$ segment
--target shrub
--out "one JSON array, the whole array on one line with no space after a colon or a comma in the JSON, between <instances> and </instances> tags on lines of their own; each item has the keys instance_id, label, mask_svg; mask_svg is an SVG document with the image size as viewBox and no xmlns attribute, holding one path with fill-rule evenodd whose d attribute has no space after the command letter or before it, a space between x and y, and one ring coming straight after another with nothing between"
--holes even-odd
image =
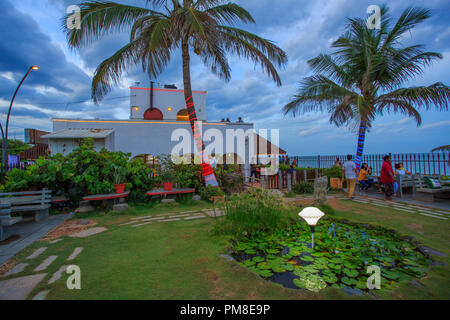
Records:
<instances>
[{"instance_id":1,"label":"shrub","mask_svg":"<svg viewBox=\"0 0 450 320\"><path fill-rule=\"evenodd\" d=\"M223 196L226 194L218 187L209 186L205 187L202 187L200 190L200 194L202 199L208 201L210 201L210 198L214 196Z\"/></svg>"},{"instance_id":2,"label":"shrub","mask_svg":"<svg viewBox=\"0 0 450 320\"><path fill-rule=\"evenodd\" d=\"M105 149L98 152L94 149L94 143L92 139L86 139L66 157L60 154L52 156L47 159L42 158L38 159L36 164L30 166L25 170L13 170L7 174L7 180L2 190L13 192L17 191L47 188L56 193L60 191L76 201L85 195L110 193L115 190L114 185L117 181L127 182L126 188L131 191L129 198L133 201L140 201L145 199L145 192L153 188L155 181L151 176L151 169L146 167L143 161L139 159L129 161L130 154L126 154L122 152L111 152Z\"/></svg>"},{"instance_id":3,"label":"shrub","mask_svg":"<svg viewBox=\"0 0 450 320\"><path fill-rule=\"evenodd\" d=\"M295 193L300 194L309 194L314 192L314 185L311 183L303 181L300 181L292 186L292 189Z\"/></svg>"},{"instance_id":4,"label":"shrub","mask_svg":"<svg viewBox=\"0 0 450 320\"><path fill-rule=\"evenodd\" d=\"M338 166L333 166L333 167L325 169L324 168L322 173L323 175L328 177L329 178L341 178L342 176L342 167Z\"/></svg>"},{"instance_id":5,"label":"shrub","mask_svg":"<svg viewBox=\"0 0 450 320\"><path fill-rule=\"evenodd\" d=\"M229 234L239 237L245 236L250 237L261 232L272 231L285 227L288 221L288 217L284 215L282 203L278 198L266 191L261 189L253 189L253 190L237 194L231 196L229 201L226 202L226 216L216 226L215 232Z\"/></svg>"},{"instance_id":6,"label":"shrub","mask_svg":"<svg viewBox=\"0 0 450 320\"><path fill-rule=\"evenodd\" d=\"M225 166L220 166L214 169L217 181L218 181L219 185L224 192L228 194L236 193L242 191L244 187L244 178L240 171L239 165L229 165Z\"/></svg>"}]
</instances>

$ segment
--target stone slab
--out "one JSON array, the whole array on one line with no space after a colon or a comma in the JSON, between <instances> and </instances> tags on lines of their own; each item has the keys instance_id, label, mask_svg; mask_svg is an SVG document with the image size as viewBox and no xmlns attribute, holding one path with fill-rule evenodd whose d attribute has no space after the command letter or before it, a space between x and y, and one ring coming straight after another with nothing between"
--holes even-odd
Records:
<instances>
[{"instance_id":1,"label":"stone slab","mask_svg":"<svg viewBox=\"0 0 450 320\"><path fill-rule=\"evenodd\" d=\"M70 235L70 237L82 238L97 234L105 231L108 230L107 228L103 227L95 227L93 228L87 229L77 233Z\"/></svg>"},{"instance_id":2,"label":"stone slab","mask_svg":"<svg viewBox=\"0 0 450 320\"><path fill-rule=\"evenodd\" d=\"M211 217L218 217L226 215L226 213L224 211L220 210L216 211L207 211L206 214Z\"/></svg>"},{"instance_id":3,"label":"stone slab","mask_svg":"<svg viewBox=\"0 0 450 320\"><path fill-rule=\"evenodd\" d=\"M23 277L15 278L3 281L0 281L0 300L25 300L35 287L47 274L43 273L44 274L37 274Z\"/></svg>"},{"instance_id":4,"label":"stone slab","mask_svg":"<svg viewBox=\"0 0 450 320\"><path fill-rule=\"evenodd\" d=\"M165 204L166 203L174 203L177 201L174 199L165 199L161 200L161 203Z\"/></svg>"},{"instance_id":5,"label":"stone slab","mask_svg":"<svg viewBox=\"0 0 450 320\"><path fill-rule=\"evenodd\" d=\"M180 221L180 219L168 219L166 220L158 220L158 222L169 222L176 221Z\"/></svg>"},{"instance_id":6,"label":"stone slab","mask_svg":"<svg viewBox=\"0 0 450 320\"><path fill-rule=\"evenodd\" d=\"M140 221L134 221L137 222L145 222L159 220L165 219L165 217L156 217L154 218L144 219Z\"/></svg>"},{"instance_id":7,"label":"stone slab","mask_svg":"<svg viewBox=\"0 0 450 320\"><path fill-rule=\"evenodd\" d=\"M36 249L31 255L26 258L28 259L33 259L37 257L44 252L47 248L48 247L43 247Z\"/></svg>"},{"instance_id":8,"label":"stone slab","mask_svg":"<svg viewBox=\"0 0 450 320\"><path fill-rule=\"evenodd\" d=\"M196 201L200 201L201 200L201 196L199 195L195 195L191 198Z\"/></svg>"},{"instance_id":9,"label":"stone slab","mask_svg":"<svg viewBox=\"0 0 450 320\"><path fill-rule=\"evenodd\" d=\"M56 239L48 242L50 243L51 244L52 244L62 241L62 239Z\"/></svg>"},{"instance_id":10,"label":"stone slab","mask_svg":"<svg viewBox=\"0 0 450 320\"><path fill-rule=\"evenodd\" d=\"M170 218L185 217L187 217L191 215L189 214L185 214L183 215L174 215L168 217Z\"/></svg>"},{"instance_id":11,"label":"stone slab","mask_svg":"<svg viewBox=\"0 0 450 320\"><path fill-rule=\"evenodd\" d=\"M39 266L34 269L36 272L45 270L48 266L56 260L57 256L50 256L42 262Z\"/></svg>"},{"instance_id":12,"label":"stone slab","mask_svg":"<svg viewBox=\"0 0 450 320\"><path fill-rule=\"evenodd\" d=\"M150 218L154 216L150 215L148 216L144 216L131 218L130 220L139 220L147 218Z\"/></svg>"},{"instance_id":13,"label":"stone slab","mask_svg":"<svg viewBox=\"0 0 450 320\"><path fill-rule=\"evenodd\" d=\"M83 247L78 247L76 248L75 248L71 255L68 257L67 261L70 261L74 259L83 251Z\"/></svg>"},{"instance_id":14,"label":"stone slab","mask_svg":"<svg viewBox=\"0 0 450 320\"><path fill-rule=\"evenodd\" d=\"M51 290L46 290L39 292L36 296L31 299L33 300L45 300L45 299L47 295L50 291Z\"/></svg>"},{"instance_id":15,"label":"stone slab","mask_svg":"<svg viewBox=\"0 0 450 320\"><path fill-rule=\"evenodd\" d=\"M15 266L15 267L5 274L2 276L5 277L12 275L17 274L23 271L28 265L27 263L21 263Z\"/></svg>"},{"instance_id":16,"label":"stone slab","mask_svg":"<svg viewBox=\"0 0 450 320\"><path fill-rule=\"evenodd\" d=\"M183 219L185 220L191 220L204 218L206 217L202 215L200 216L194 216L186 218Z\"/></svg>"},{"instance_id":17,"label":"stone slab","mask_svg":"<svg viewBox=\"0 0 450 320\"><path fill-rule=\"evenodd\" d=\"M154 223L152 222L147 222L145 223L141 223L136 225L132 225L132 227L137 227L150 224Z\"/></svg>"},{"instance_id":18,"label":"stone slab","mask_svg":"<svg viewBox=\"0 0 450 320\"><path fill-rule=\"evenodd\" d=\"M66 265L62 265L59 270L54 273L48 282L48 284L52 284L61 278L62 274L66 271L67 267Z\"/></svg>"},{"instance_id":19,"label":"stone slab","mask_svg":"<svg viewBox=\"0 0 450 320\"><path fill-rule=\"evenodd\" d=\"M89 205L90 206L85 206L77 208L75 211L77 213L86 213L94 211L95 209L94 207Z\"/></svg>"},{"instance_id":20,"label":"stone slab","mask_svg":"<svg viewBox=\"0 0 450 320\"><path fill-rule=\"evenodd\" d=\"M113 205L113 206L112 210L118 212L125 211L129 209L129 207L127 203L121 203L117 204Z\"/></svg>"},{"instance_id":21,"label":"stone slab","mask_svg":"<svg viewBox=\"0 0 450 320\"><path fill-rule=\"evenodd\" d=\"M448 218L437 216L429 214L427 214L419 212L420 216L421 215L427 216L440 219L444 220L448 220Z\"/></svg>"}]
</instances>

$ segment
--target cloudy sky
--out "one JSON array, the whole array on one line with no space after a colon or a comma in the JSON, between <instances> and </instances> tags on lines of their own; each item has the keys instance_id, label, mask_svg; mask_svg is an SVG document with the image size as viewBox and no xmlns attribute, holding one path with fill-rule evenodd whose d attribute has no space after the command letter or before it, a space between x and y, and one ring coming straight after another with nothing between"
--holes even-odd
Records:
<instances>
[{"instance_id":1,"label":"cloudy sky","mask_svg":"<svg viewBox=\"0 0 450 320\"><path fill-rule=\"evenodd\" d=\"M287 52L289 59L288 65L279 72L284 86L278 87L252 63L230 56L230 64L233 70L231 82L226 83L214 76L195 57L191 63L193 89L207 91L208 120L215 121L227 116L234 122L240 115L245 121L254 123L256 128L280 129L280 146L292 155L343 154L354 152L356 141L356 133L346 128L337 128L329 124L327 114L313 113L300 116L283 115L281 109L296 91L300 80L311 74L306 61L322 53L330 53L330 45L343 31L348 17L364 17L368 5L385 3L369 0L234 0L249 11L256 20L256 24L243 26L248 30L273 41ZM90 87L92 74L97 66L127 42L128 34L115 34L79 51L72 51L67 47L61 27L61 19L69 5L78 4L78 0L0 0L0 7L0 119L4 121L8 105L17 84L30 65L39 65L41 70L32 73L23 86L16 100L11 119L10 137L23 139L23 128L34 128L51 131L51 117L127 119L129 107L129 86L139 81L143 84L148 83L148 77L139 69L130 70L123 77L123 81L108 94L100 105L95 105L90 100ZM366 153L428 152L434 147L450 143L450 112L424 111L422 127L417 127L413 121L401 115L385 115L375 121L366 141ZM425 44L428 50L439 52L445 56L408 85L429 85L439 81L450 85L450 0L398 0L387 2L395 19L408 6L419 6L431 9L432 17L407 35L403 40L405 44ZM165 72L156 81L160 83L175 84L182 89L181 56L176 54ZM118 1L118 2L145 5L145 0Z\"/></svg>"}]
</instances>

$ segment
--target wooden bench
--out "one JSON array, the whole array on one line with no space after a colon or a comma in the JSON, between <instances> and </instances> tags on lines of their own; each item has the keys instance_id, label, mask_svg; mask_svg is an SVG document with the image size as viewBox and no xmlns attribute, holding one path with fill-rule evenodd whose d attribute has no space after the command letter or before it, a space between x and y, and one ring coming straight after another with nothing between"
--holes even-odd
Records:
<instances>
[{"instance_id":1,"label":"wooden bench","mask_svg":"<svg viewBox=\"0 0 450 320\"><path fill-rule=\"evenodd\" d=\"M192 188L187 188L179 189L173 188L172 190L156 189L149 191L145 194L148 196L164 196L176 194L181 194L194 193L196 189Z\"/></svg>"},{"instance_id":2,"label":"wooden bench","mask_svg":"<svg viewBox=\"0 0 450 320\"><path fill-rule=\"evenodd\" d=\"M48 218L51 199L51 190L44 189L40 191L16 192L4 193L0 193L0 241L5 239L7 237L6 233L3 229L3 227L8 227L22 220L23 216L11 216L11 214L16 213L24 214L28 212L32 212L34 221L40 221Z\"/></svg>"},{"instance_id":3,"label":"wooden bench","mask_svg":"<svg viewBox=\"0 0 450 320\"><path fill-rule=\"evenodd\" d=\"M119 199L121 200L127 197L130 193L130 191L127 191L123 193L102 194L92 195L86 196L81 199L84 201L102 201L103 205L106 207L110 207L115 204L116 204Z\"/></svg>"},{"instance_id":4,"label":"wooden bench","mask_svg":"<svg viewBox=\"0 0 450 320\"><path fill-rule=\"evenodd\" d=\"M413 176L414 183L413 186L413 198L417 200L425 201L430 202L434 202L437 195L441 196L442 195L450 195L450 187L446 186L440 188L434 189L429 188L429 186L424 182L424 176L417 174ZM438 179L442 186L445 182L439 178L441 176L431 176L427 175L427 177Z\"/></svg>"},{"instance_id":5,"label":"wooden bench","mask_svg":"<svg viewBox=\"0 0 450 320\"><path fill-rule=\"evenodd\" d=\"M412 188L414 191L414 179L412 175L396 175L396 180L398 184L397 196L401 198L403 197L403 189L406 188Z\"/></svg>"}]
</instances>

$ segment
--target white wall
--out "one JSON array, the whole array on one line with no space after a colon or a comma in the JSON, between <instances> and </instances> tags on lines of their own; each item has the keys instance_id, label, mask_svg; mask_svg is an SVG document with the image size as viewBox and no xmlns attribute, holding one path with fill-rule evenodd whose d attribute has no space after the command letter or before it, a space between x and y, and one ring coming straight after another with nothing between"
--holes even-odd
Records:
<instances>
[{"instance_id":1,"label":"white wall","mask_svg":"<svg viewBox=\"0 0 450 320\"><path fill-rule=\"evenodd\" d=\"M186 108L184 93L182 90L161 89L153 88L154 98L153 96L154 107L160 110L163 114L163 120L176 120L176 116L179 111ZM141 120L144 119L144 113L150 106L150 88L135 88L130 88L131 94L130 103L130 119L137 119ZM194 91L193 98L198 120L206 121L206 92ZM136 105L140 110L135 110ZM168 110L169 106L173 110Z\"/></svg>"}]
</instances>

